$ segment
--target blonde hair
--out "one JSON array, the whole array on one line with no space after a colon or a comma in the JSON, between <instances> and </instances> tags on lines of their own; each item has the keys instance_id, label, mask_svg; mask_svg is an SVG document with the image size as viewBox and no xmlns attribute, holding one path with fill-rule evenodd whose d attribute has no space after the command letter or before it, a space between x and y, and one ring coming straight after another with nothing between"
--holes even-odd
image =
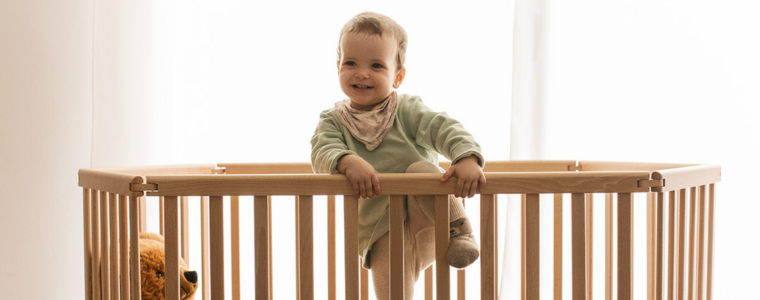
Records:
<instances>
[{"instance_id":1,"label":"blonde hair","mask_svg":"<svg viewBox=\"0 0 760 300\"><path fill-rule=\"evenodd\" d=\"M346 23L340 33L339 42L337 52L339 61L341 57L341 51L340 44L344 36L349 33L360 33L364 34L382 36L387 33L397 40L397 69L401 69L404 65L405 61L405 54L407 46L407 35L404 29L389 17L378 13L370 12L364 12L355 16Z\"/></svg>"}]
</instances>

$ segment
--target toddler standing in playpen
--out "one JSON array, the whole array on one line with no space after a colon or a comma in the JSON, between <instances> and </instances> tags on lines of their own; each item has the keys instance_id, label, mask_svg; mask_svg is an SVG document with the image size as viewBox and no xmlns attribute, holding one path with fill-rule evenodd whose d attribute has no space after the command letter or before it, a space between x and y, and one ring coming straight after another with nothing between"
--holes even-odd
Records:
<instances>
[{"instance_id":1,"label":"toddler standing in playpen","mask_svg":"<svg viewBox=\"0 0 760 300\"><path fill-rule=\"evenodd\" d=\"M451 234L448 250L448 264L456 268L465 268L478 258L479 251L461 200L455 197L472 197L487 183L482 170L484 162L479 145L460 123L444 113L436 113L424 105L419 97L395 93L405 77L404 61L407 44L407 35L403 28L390 18L380 14L367 12L354 16L343 28L340 34L337 65L341 89L349 99L337 102L334 107L322 112L314 135L311 140L312 150L311 158L314 173L344 173L353 187L355 196L359 198L359 254L363 259L363 267L371 270L377 299L389 299L389 195L382 196L377 173L443 173L437 162L439 153L452 161L451 167L442 176L441 181L445 182L453 176L457 181L455 195L449 197ZM434 227L435 213L434 195L409 195L405 207L404 233L405 291L406 299L412 299L414 285L422 271L435 261Z\"/></svg>"}]
</instances>

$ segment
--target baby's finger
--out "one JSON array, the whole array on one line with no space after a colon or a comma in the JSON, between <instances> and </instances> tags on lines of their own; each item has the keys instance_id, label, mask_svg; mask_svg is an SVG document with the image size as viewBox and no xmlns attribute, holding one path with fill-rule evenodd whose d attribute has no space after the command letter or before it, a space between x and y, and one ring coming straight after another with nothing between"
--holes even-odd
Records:
<instances>
[{"instance_id":1,"label":"baby's finger","mask_svg":"<svg viewBox=\"0 0 760 300\"><path fill-rule=\"evenodd\" d=\"M486 178L484 174L481 174L479 181L478 190L481 194L483 190L487 182Z\"/></svg>"},{"instance_id":2,"label":"baby's finger","mask_svg":"<svg viewBox=\"0 0 760 300\"><path fill-rule=\"evenodd\" d=\"M463 186L462 194L462 198L468 197L471 198L472 196L470 195L471 191L472 182L470 181L464 181Z\"/></svg>"},{"instance_id":3,"label":"baby's finger","mask_svg":"<svg viewBox=\"0 0 760 300\"><path fill-rule=\"evenodd\" d=\"M455 196L458 197L462 197L464 188L464 180L460 179L457 180L457 185L455 189Z\"/></svg>"},{"instance_id":4,"label":"baby's finger","mask_svg":"<svg viewBox=\"0 0 760 300\"><path fill-rule=\"evenodd\" d=\"M360 187L358 182L352 182L352 183L354 194L355 197L358 198L360 197Z\"/></svg>"},{"instance_id":5,"label":"baby's finger","mask_svg":"<svg viewBox=\"0 0 760 300\"><path fill-rule=\"evenodd\" d=\"M366 187L364 181L360 181L359 184L360 187L359 192L359 197L361 198L365 198L366 192Z\"/></svg>"},{"instance_id":6,"label":"baby's finger","mask_svg":"<svg viewBox=\"0 0 760 300\"><path fill-rule=\"evenodd\" d=\"M373 174L372 179L372 183L374 188L375 194L375 196L379 197L381 194L381 192L379 180L377 176Z\"/></svg>"},{"instance_id":7,"label":"baby's finger","mask_svg":"<svg viewBox=\"0 0 760 300\"><path fill-rule=\"evenodd\" d=\"M364 197L367 198L371 198L374 193L373 189L373 185L371 179L372 178L367 178L365 182L365 192Z\"/></svg>"},{"instance_id":8,"label":"baby's finger","mask_svg":"<svg viewBox=\"0 0 760 300\"><path fill-rule=\"evenodd\" d=\"M451 178L456 172L455 170L456 168L452 166L444 173L441 179L441 182L447 182L449 178Z\"/></svg>"},{"instance_id":9,"label":"baby's finger","mask_svg":"<svg viewBox=\"0 0 760 300\"><path fill-rule=\"evenodd\" d=\"M474 196L478 190L478 181L473 181L470 187L469 194L469 198L475 197Z\"/></svg>"}]
</instances>

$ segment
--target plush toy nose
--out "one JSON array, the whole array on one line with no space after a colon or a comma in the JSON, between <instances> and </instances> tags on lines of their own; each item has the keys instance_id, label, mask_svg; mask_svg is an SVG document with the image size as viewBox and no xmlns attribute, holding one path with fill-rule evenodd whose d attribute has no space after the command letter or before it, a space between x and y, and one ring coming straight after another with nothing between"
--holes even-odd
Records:
<instances>
[{"instance_id":1,"label":"plush toy nose","mask_svg":"<svg viewBox=\"0 0 760 300\"><path fill-rule=\"evenodd\" d=\"M188 271L184 272L184 274L185 277L188 281L189 282L194 284L197 283L197 272L195 271Z\"/></svg>"}]
</instances>

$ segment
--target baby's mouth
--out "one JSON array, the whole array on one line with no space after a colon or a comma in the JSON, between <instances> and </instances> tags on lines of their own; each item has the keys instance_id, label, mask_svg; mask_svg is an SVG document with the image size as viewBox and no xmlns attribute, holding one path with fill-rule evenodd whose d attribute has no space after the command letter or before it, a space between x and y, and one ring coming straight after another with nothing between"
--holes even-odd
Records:
<instances>
[{"instance_id":1,"label":"baby's mouth","mask_svg":"<svg viewBox=\"0 0 760 300\"><path fill-rule=\"evenodd\" d=\"M356 84L350 86L354 87L353 88L365 90L372 89L373 87L371 86Z\"/></svg>"}]
</instances>

